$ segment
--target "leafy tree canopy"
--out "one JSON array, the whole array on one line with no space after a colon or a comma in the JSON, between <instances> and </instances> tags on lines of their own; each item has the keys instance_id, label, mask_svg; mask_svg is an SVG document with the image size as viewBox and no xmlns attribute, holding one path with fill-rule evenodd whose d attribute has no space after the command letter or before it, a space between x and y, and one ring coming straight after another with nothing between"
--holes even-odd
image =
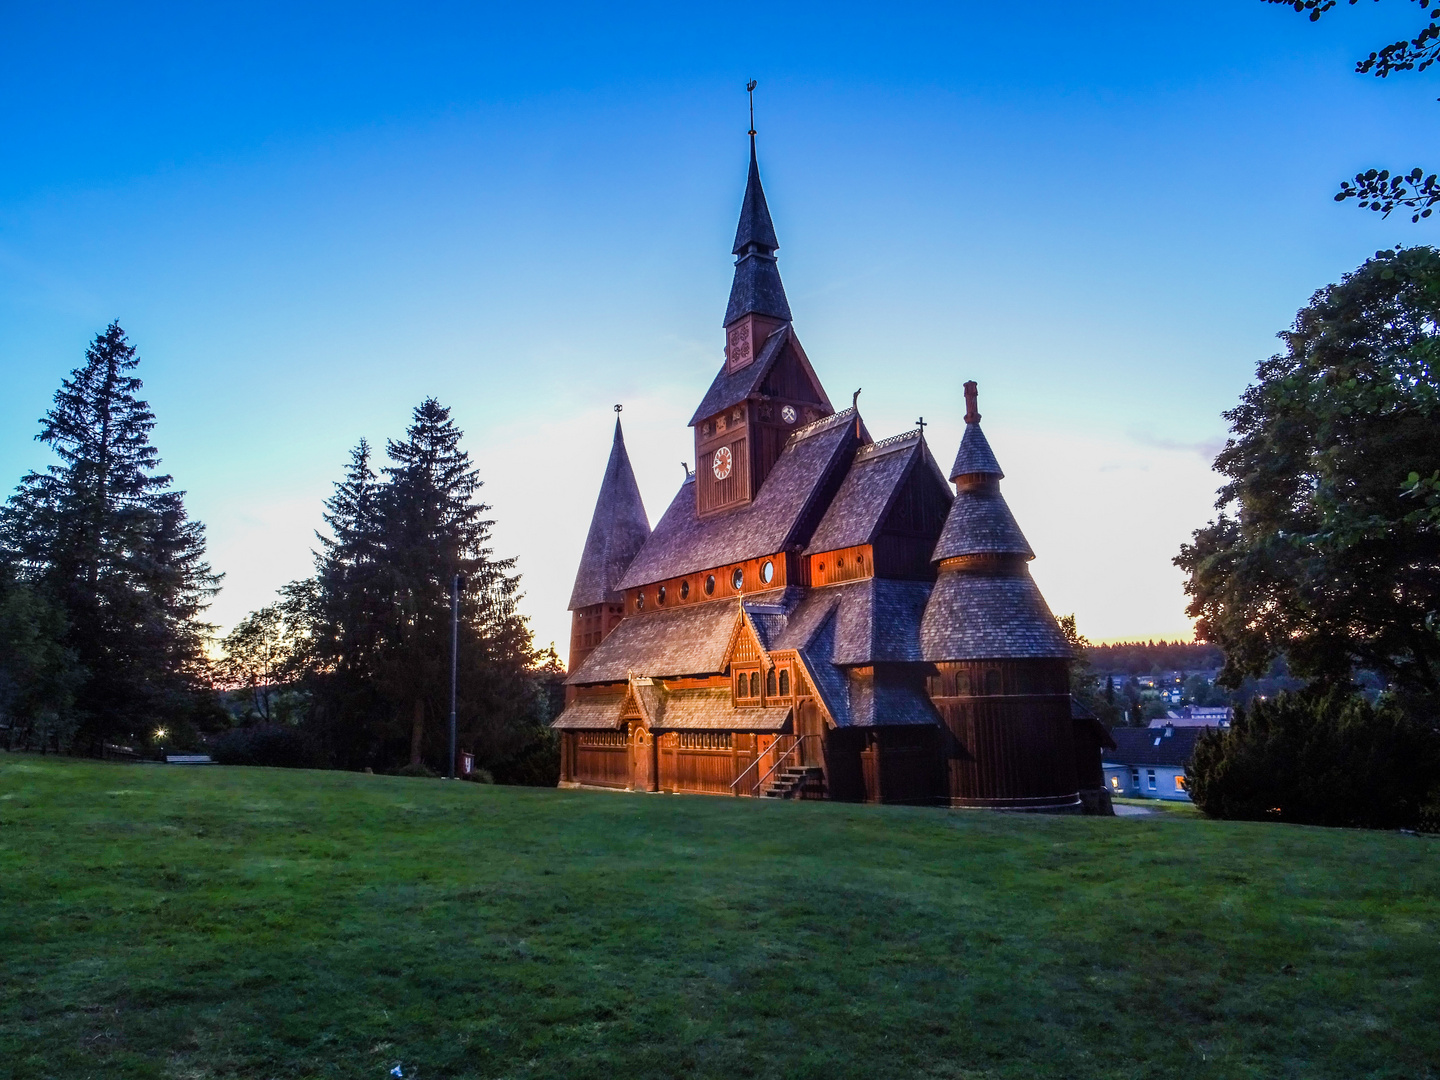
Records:
<instances>
[{"instance_id":1,"label":"leafy tree canopy","mask_svg":"<svg viewBox=\"0 0 1440 1080\"><path fill-rule=\"evenodd\" d=\"M1429 217L1440 200L1440 182L1435 175L1417 167L1407 173L1373 168L1357 174L1352 182L1343 182L1334 197L1337 203L1356 198L1360 207L1381 213L1384 218L1401 206L1412 211L1412 223ZM1440 0L1412 0L1427 15L1414 36L1385 45L1357 62L1355 72L1385 78L1393 73L1412 71L1423 72L1440 59ZM1315 21L1337 6L1338 0L1263 0L1263 2L1287 6ZM1360 0L1347 0L1348 6L1355 6Z\"/></svg>"},{"instance_id":2,"label":"leafy tree canopy","mask_svg":"<svg viewBox=\"0 0 1440 1080\"><path fill-rule=\"evenodd\" d=\"M1196 533L1174 561L1190 575L1186 587L1198 635L1223 647L1227 659L1221 680L1234 686L1246 675L1260 675L1280 653L1300 678L1348 682L1356 665L1381 673L1403 692L1435 698L1440 688L1440 523L1421 478L1440 477L1440 386L1435 363L1440 344L1440 253L1428 246L1380 252L1340 283L1318 291L1283 338L1286 350L1263 362L1238 406L1225 414L1233 433L1214 465L1226 479L1217 503L1219 518Z\"/></svg>"}]
</instances>

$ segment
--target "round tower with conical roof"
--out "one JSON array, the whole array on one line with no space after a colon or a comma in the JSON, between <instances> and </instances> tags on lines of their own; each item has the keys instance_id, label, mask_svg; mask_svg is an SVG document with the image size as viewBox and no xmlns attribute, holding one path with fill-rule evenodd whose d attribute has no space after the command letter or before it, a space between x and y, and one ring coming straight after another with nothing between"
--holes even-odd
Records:
<instances>
[{"instance_id":1,"label":"round tower with conical roof","mask_svg":"<svg viewBox=\"0 0 1440 1080\"><path fill-rule=\"evenodd\" d=\"M957 493L932 557L938 576L922 618L920 641L923 658L934 666L929 695L944 720L949 797L952 806L1080 812L1081 806L1069 683L1072 649L1027 569L1034 554L1000 492L1002 470L980 426L977 383L965 382L965 430L950 476Z\"/></svg>"}]
</instances>

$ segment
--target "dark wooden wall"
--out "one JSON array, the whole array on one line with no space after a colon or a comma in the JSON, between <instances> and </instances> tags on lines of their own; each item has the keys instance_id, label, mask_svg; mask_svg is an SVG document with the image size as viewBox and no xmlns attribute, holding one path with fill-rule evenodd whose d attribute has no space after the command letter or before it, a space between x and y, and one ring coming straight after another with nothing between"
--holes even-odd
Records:
<instances>
[{"instance_id":1,"label":"dark wooden wall","mask_svg":"<svg viewBox=\"0 0 1440 1080\"><path fill-rule=\"evenodd\" d=\"M1067 662L1063 660L1005 660L940 664L927 687L946 724L947 734L948 793L952 806L1064 807L1075 803L1079 787L1073 725L1071 721Z\"/></svg>"}]
</instances>

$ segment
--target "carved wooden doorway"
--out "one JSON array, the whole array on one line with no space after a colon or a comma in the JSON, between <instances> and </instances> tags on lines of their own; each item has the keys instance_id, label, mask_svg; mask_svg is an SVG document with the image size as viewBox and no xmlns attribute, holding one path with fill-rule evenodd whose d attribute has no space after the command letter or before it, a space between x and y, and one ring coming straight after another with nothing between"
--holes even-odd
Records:
<instances>
[{"instance_id":1,"label":"carved wooden doorway","mask_svg":"<svg viewBox=\"0 0 1440 1080\"><path fill-rule=\"evenodd\" d=\"M656 760L656 748L654 738L642 724L632 722L630 736L630 763L631 789L638 791L657 791Z\"/></svg>"}]
</instances>

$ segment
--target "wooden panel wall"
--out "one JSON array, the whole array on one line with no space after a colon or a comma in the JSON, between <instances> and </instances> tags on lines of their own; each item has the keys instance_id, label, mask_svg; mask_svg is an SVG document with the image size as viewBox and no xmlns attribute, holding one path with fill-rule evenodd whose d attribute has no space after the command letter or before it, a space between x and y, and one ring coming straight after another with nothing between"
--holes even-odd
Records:
<instances>
[{"instance_id":1,"label":"wooden panel wall","mask_svg":"<svg viewBox=\"0 0 1440 1080\"><path fill-rule=\"evenodd\" d=\"M1078 790L1073 725L1070 716L1068 665L1064 660L982 661L938 665L927 687L948 728L948 787L951 805L1063 805L1073 801Z\"/></svg>"},{"instance_id":2,"label":"wooden panel wall","mask_svg":"<svg viewBox=\"0 0 1440 1080\"><path fill-rule=\"evenodd\" d=\"M624 609L631 614L646 613L715 600L732 599L740 595L780 588L792 582L801 557L790 553L779 552L773 554L660 581L626 591ZM761 581L765 562L772 563L772 580L768 583ZM742 571L742 585L738 590L733 587L733 571L738 568ZM707 578L712 575L715 579L713 592L707 593L705 589ZM666 590L663 603L659 597L662 586ZM642 593L644 597L643 607L637 604Z\"/></svg>"},{"instance_id":3,"label":"wooden panel wall","mask_svg":"<svg viewBox=\"0 0 1440 1080\"><path fill-rule=\"evenodd\" d=\"M601 786L626 788L630 783L630 762L629 741L626 731L581 731L576 733L575 774L574 779L580 783Z\"/></svg>"},{"instance_id":4,"label":"wooden panel wall","mask_svg":"<svg viewBox=\"0 0 1440 1080\"><path fill-rule=\"evenodd\" d=\"M875 565L875 554L870 545L861 545L809 555L810 583L816 587L866 578L873 576Z\"/></svg>"},{"instance_id":5,"label":"wooden panel wall","mask_svg":"<svg viewBox=\"0 0 1440 1080\"><path fill-rule=\"evenodd\" d=\"M570 642L568 670L574 672L623 618L625 609L622 604L598 604L572 611L572 633Z\"/></svg>"}]
</instances>

